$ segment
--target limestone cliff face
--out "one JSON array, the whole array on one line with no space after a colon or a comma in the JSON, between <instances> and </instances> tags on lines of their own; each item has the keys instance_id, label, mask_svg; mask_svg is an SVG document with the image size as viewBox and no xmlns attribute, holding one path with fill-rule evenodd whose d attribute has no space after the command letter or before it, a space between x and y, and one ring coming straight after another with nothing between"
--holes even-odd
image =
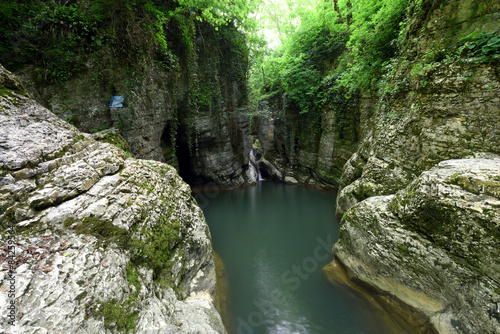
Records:
<instances>
[{"instance_id":1,"label":"limestone cliff face","mask_svg":"<svg viewBox=\"0 0 500 334\"><path fill-rule=\"evenodd\" d=\"M10 333L104 333L134 330L141 333L167 333L182 332L225 333L224 328L214 302L216 279L209 232L201 210L190 194L190 189L171 166L156 161L132 159L114 145L96 142L90 135L81 132L29 98L17 79L0 67L0 174L0 222L2 226L0 279L1 283L0 306L5 311L10 302L6 291L9 275L7 246L15 244L14 269L16 318L12 327L4 311L0 320L0 329ZM7 229L15 232L11 237Z\"/></svg>"},{"instance_id":2,"label":"limestone cliff face","mask_svg":"<svg viewBox=\"0 0 500 334\"><path fill-rule=\"evenodd\" d=\"M500 113L498 55L484 62L480 57L460 58L446 57L447 48L456 47L459 40L475 31L495 31L500 6L492 1L486 10L479 12L475 1L444 2L440 4L429 1L420 14L408 23L404 52L394 62L384 84L387 89L376 96L361 95L360 104L360 140L357 149L344 166L337 203L337 217L342 217L340 237L334 248L335 259L346 267L353 280L371 287L388 306L407 315L409 324L422 332L457 333L500 333L499 258L499 195ZM375 103L366 103L370 98Z\"/></svg>"},{"instance_id":3,"label":"limestone cliff face","mask_svg":"<svg viewBox=\"0 0 500 334\"><path fill-rule=\"evenodd\" d=\"M31 65L15 71L32 97L60 117L67 120L82 131L89 133L111 127L117 129L129 144L133 155L140 158L166 162L178 168L183 178L193 185L213 182L218 185L235 186L253 182L248 169L249 165L248 119L239 115L239 111L246 103L246 86L245 75L248 56L244 48L244 38L235 28L225 27L216 32L209 24L192 23L187 28L174 22L166 30L166 38L169 45L169 60L162 63L142 49L146 57L134 59L131 55L129 60L114 59L115 55L103 45L102 58L91 58L84 69L63 84L43 85L36 80L37 69ZM125 96L124 108L109 108L110 100L113 95Z\"/></svg>"},{"instance_id":4,"label":"limestone cliff face","mask_svg":"<svg viewBox=\"0 0 500 334\"><path fill-rule=\"evenodd\" d=\"M342 219L340 237L334 249L336 260L346 268L352 280L370 288L394 312L402 313L410 328L422 333L500 333L499 221L500 113L500 79L498 54L490 58L453 56L462 38L479 31L493 32L498 29L499 3L493 2L479 8L479 1L424 1L423 9L408 20L402 51L388 66L387 75L382 78L377 92L361 92L356 107L349 111L348 131L342 131L334 110L326 106L321 115L321 131L304 136L308 129L300 129L301 119L284 108L284 97L267 100L272 116L271 120L261 119L257 133L263 155L262 164L273 178L295 177L298 182L325 187L338 185L337 216Z\"/></svg>"},{"instance_id":5,"label":"limestone cliff face","mask_svg":"<svg viewBox=\"0 0 500 334\"><path fill-rule=\"evenodd\" d=\"M260 107L269 112L269 116L257 117L257 130L254 138L258 140L255 148L262 154L262 158L258 164L263 175L267 178L293 183L298 183L319 188L334 189L339 186L343 166L356 150L358 141L358 113L353 110L347 121L354 131L344 132L339 129L334 111L326 105L321 112L321 116L319 121L320 129L303 125L311 122L305 122L303 115L298 115L284 107L283 97L278 96L267 101Z\"/></svg>"},{"instance_id":6,"label":"limestone cliff face","mask_svg":"<svg viewBox=\"0 0 500 334\"><path fill-rule=\"evenodd\" d=\"M283 179L284 175L293 176L301 183L340 188L337 208L339 217L357 202L374 195L393 193L403 188L417 176L440 161L455 158L467 158L483 153L499 153L499 102L498 98L500 86L498 67L498 57L488 62L475 58L457 60L450 56L460 40L474 32L491 32L496 30L499 10L497 2L488 3L486 7L475 1L464 0L451 2L425 1L422 11L409 19L402 52L388 66L388 74L379 83L380 89L373 87L373 92L360 92L356 104L342 106L344 119L340 119L334 108L327 103L321 112L321 118L316 121L319 126L304 129L306 115L299 115L286 108L286 97L281 96L268 99L262 109L270 111L271 119L259 118L259 127L256 136L260 141L262 154L272 167L266 167L275 173L274 178Z\"/></svg>"},{"instance_id":7,"label":"limestone cliff face","mask_svg":"<svg viewBox=\"0 0 500 334\"><path fill-rule=\"evenodd\" d=\"M475 31L491 31L500 9L498 4L491 4L488 13L480 15L474 10L475 1L461 1L428 10L425 20L414 20L410 29L405 53L396 61L392 75L388 80L388 87L392 87L392 92L381 97L375 106L360 109L365 121L360 124L365 134L357 150L345 164L340 183L340 191L337 203L337 217L341 216L356 203L371 196L391 194L405 187L417 176L437 163L447 159L471 158L500 153L500 98L500 74L498 70L498 58L486 63L479 59L453 60L440 59L439 53L444 52L449 45L456 45L457 41Z\"/></svg>"},{"instance_id":8,"label":"limestone cliff face","mask_svg":"<svg viewBox=\"0 0 500 334\"><path fill-rule=\"evenodd\" d=\"M346 266L353 277L371 286L392 305L404 309L407 304L413 309L406 318L412 327L423 332L456 333L500 333L500 229L500 157L495 159L467 159L443 161L430 170L423 173L405 188L393 195L371 197L357 204L343 216L340 237L333 249L336 259Z\"/></svg>"}]
</instances>

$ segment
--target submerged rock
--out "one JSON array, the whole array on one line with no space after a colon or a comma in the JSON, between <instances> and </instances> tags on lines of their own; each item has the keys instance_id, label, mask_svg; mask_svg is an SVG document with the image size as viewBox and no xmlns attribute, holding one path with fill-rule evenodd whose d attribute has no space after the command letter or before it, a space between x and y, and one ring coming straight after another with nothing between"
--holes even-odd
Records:
<instances>
[{"instance_id":1,"label":"submerged rock","mask_svg":"<svg viewBox=\"0 0 500 334\"><path fill-rule=\"evenodd\" d=\"M209 231L201 210L192 198L190 189L171 166L157 162L131 159L120 149L108 143L99 143L20 93L21 87L14 77L0 66L0 81L18 84L6 86L11 92L0 97L0 223L3 227L0 245L0 309L5 310L13 300L16 310L14 323L3 311L0 320L0 328L7 333L101 333L134 331L140 333L226 333L221 319L215 308L216 278ZM8 295L10 281L7 246L15 243L14 269L15 299Z\"/></svg>"},{"instance_id":2,"label":"submerged rock","mask_svg":"<svg viewBox=\"0 0 500 334\"><path fill-rule=\"evenodd\" d=\"M393 305L408 305L417 314L425 316L415 318L412 325L428 331L436 330L440 333L500 333L500 314L497 309L500 299L500 158L494 159L468 159L443 161L434 168L423 173L403 190L394 195L371 197L361 202L345 213L341 223L340 238L333 250L336 257L357 279L375 288L379 294L387 296Z\"/></svg>"}]
</instances>

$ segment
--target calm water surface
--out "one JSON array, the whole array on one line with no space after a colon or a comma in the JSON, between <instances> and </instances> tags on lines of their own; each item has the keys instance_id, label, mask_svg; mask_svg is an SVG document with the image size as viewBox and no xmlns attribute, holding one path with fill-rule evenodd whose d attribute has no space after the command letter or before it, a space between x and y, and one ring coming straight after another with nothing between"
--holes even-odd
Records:
<instances>
[{"instance_id":1,"label":"calm water surface","mask_svg":"<svg viewBox=\"0 0 500 334\"><path fill-rule=\"evenodd\" d=\"M317 333L340 334L386 334L391 332L370 310L365 301L348 290L337 287L328 282L321 269L333 259L331 248L339 236L339 223L335 217L335 194L306 188L265 181L255 186L237 190L220 192L214 199L197 199L203 209L212 234L214 250L219 254L225 265L229 288L227 323L231 334Z\"/></svg>"}]
</instances>

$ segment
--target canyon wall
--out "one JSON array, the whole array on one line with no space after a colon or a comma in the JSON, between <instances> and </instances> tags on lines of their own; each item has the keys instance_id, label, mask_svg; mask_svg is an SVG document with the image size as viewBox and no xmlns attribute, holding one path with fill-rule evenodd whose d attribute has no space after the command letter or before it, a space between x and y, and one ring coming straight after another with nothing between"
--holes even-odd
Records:
<instances>
[{"instance_id":1,"label":"canyon wall","mask_svg":"<svg viewBox=\"0 0 500 334\"><path fill-rule=\"evenodd\" d=\"M305 116L287 108L286 94L269 97L261 107L269 112L269 117L259 116L254 146L262 156L259 163L268 178L324 188L338 188L337 215L341 222L340 238L333 250L335 262L346 270L352 280L372 291L390 312L400 312L411 328L423 333L500 333L499 227L500 131L500 77L498 52L491 53L489 48L498 48L498 21L500 10L498 1L424 1L421 9L406 19L399 53L386 66L386 72L371 92L358 92L355 105L345 105L343 118L339 118L339 112L327 104L322 109L318 126L307 128Z\"/></svg>"},{"instance_id":2,"label":"canyon wall","mask_svg":"<svg viewBox=\"0 0 500 334\"><path fill-rule=\"evenodd\" d=\"M339 217L356 203L371 196L391 194L405 187L416 177L442 160L481 157L500 154L500 120L499 99L500 79L498 69L498 55L486 61L479 57L453 59L450 55L460 39L474 32L493 31L497 27L494 23L499 14L499 6L493 4L481 14L475 11L475 1L460 1L430 8L411 22L403 54L394 60L393 67L387 80L387 93L379 98L378 105L373 109L360 111L370 116L365 116L366 122L361 124L366 134L356 151L345 165L339 185L341 189L337 204L337 213Z\"/></svg>"},{"instance_id":3,"label":"canyon wall","mask_svg":"<svg viewBox=\"0 0 500 334\"><path fill-rule=\"evenodd\" d=\"M498 32L499 4L489 1L487 8L474 1L431 3L410 22L403 53L394 60L385 84L386 90L377 97L377 103L369 109L361 108L363 134L356 150L345 164L339 186L340 190L337 200L337 217L342 218L340 237L333 250L336 261L344 266L354 280L368 286L385 301L388 308L401 311L413 327L423 332L456 333L500 333L500 290L499 263L500 235L499 187L500 173L500 79L498 54L487 57L479 51L468 57L453 57L453 50L464 47L464 38L475 32ZM465 47L475 48L472 40Z\"/></svg>"},{"instance_id":4,"label":"canyon wall","mask_svg":"<svg viewBox=\"0 0 500 334\"><path fill-rule=\"evenodd\" d=\"M499 78L497 56L482 57L478 40L466 38L481 33L498 34L498 3L483 4L476 1L424 1L423 8L405 21L406 30L401 42L400 51L386 66L387 72L371 90L356 93L348 100L330 101L324 105L318 117L289 110L286 95L278 94L268 99L259 107L269 115L257 117L258 128L254 134L261 152L271 173L270 178L283 180L285 175L294 178L301 183L326 188L337 188L341 190L338 202L338 217L354 204L370 196L392 193L404 187L423 171L443 160L492 153L498 154L498 102ZM458 53L476 47L477 51L474 56L463 57Z\"/></svg>"},{"instance_id":5,"label":"canyon wall","mask_svg":"<svg viewBox=\"0 0 500 334\"><path fill-rule=\"evenodd\" d=\"M210 183L222 186L237 186L256 181L249 167L250 144L248 140L249 120L244 114L247 98L246 76L248 52L245 43L245 37L234 27L223 27L217 31L210 25L189 18L183 21L172 21L164 28L169 51L160 58L146 47L155 47L154 41L144 41L147 45L137 54L130 50L130 54L117 53L111 46L101 45L97 55L90 56L84 67L71 76L69 80L58 83L43 83L38 76L40 69L34 65L26 64L16 69L15 74L19 76L31 97L82 131L90 133L116 128L129 145L131 153L138 158L166 162L176 167L185 181L194 186ZM122 108L109 108L111 96L124 96L125 100Z\"/></svg>"},{"instance_id":6,"label":"canyon wall","mask_svg":"<svg viewBox=\"0 0 500 334\"><path fill-rule=\"evenodd\" d=\"M320 113L304 113L287 109L287 97L283 95L268 96L259 107L264 112L250 120L246 115L246 71L248 54L243 36L233 27L215 30L207 24L171 22L165 27L169 52L159 60L150 55L128 61L114 60L110 49L102 47L102 59L90 58L83 69L62 84L39 84L35 63L16 69L30 96L85 132L97 132L96 137L105 139L121 133L135 157L167 162L177 168L183 179L193 186L208 184L238 186L256 181L249 163L250 148L255 150L254 160L264 177L281 181L338 190L337 217L342 218L340 238L334 249L336 259L354 279L370 287L397 309L410 309L410 324L424 331L447 333L500 333L499 256L499 223L500 89L499 55L487 53L497 45L500 5L494 1L444 1L424 0L420 9L407 18L399 52L386 66L386 73L370 91L355 92L349 103L343 100L324 104ZM89 192L114 188L132 177L147 185L141 192L166 192L164 197L180 188L185 190L180 196L189 202L186 188L171 169L157 162L135 161L116 148L102 146L62 121L53 120L70 137L71 145L47 153L45 149L30 148L34 142L18 143L26 156L35 154L35 159L25 158L1 169L5 194L2 204L3 217L29 226L34 222L51 231L47 236L63 242L62 226L66 225L75 245L79 245L81 221L117 226L126 230L132 228L120 216L99 218L117 200ZM182 277L191 277L195 269L184 275L180 260L178 276L162 278L179 290L179 300L192 295ZM3 100L13 110L16 98L32 106L18 84L1 91ZM82 156L94 166L88 174L70 174L76 158L64 158L65 154ZM162 284L145 278L136 288L150 296ZM126 96L124 108L108 108L112 95ZM71 200L76 210L59 213L52 206ZM153 173L153 185L141 170L149 171L150 165L163 170L165 175ZM113 249L124 266L129 255L117 246ZM204 235L202 264L211 267ZM64 173L51 178L40 175L54 170ZM102 176L107 183L108 175L113 186L97 186ZM154 268L139 270L148 277L159 270ZM119 301L135 300L133 289ZM175 227L179 233L200 235L180 227ZM101 236L88 232L95 242L97 248ZM92 307L85 311L106 318L105 313L96 313ZM21 267L23 275L31 275L28 266ZM165 179L175 179L175 185L162 184ZM140 207L130 217L142 217ZM104 262L107 247L99 253ZM123 287L127 277L121 270ZM43 239L33 239L32 243L42 243ZM122 210L127 203L116 203Z\"/></svg>"}]
</instances>

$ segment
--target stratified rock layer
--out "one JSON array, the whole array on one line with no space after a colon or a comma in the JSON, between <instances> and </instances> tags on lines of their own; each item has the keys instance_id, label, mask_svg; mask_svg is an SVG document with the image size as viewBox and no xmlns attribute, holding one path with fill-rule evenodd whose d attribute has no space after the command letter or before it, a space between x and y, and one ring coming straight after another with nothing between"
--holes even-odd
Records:
<instances>
[{"instance_id":1,"label":"stratified rock layer","mask_svg":"<svg viewBox=\"0 0 500 334\"><path fill-rule=\"evenodd\" d=\"M491 153L500 154L500 114L498 89L500 81L493 65L456 64L451 66L437 65L433 72L425 89L419 89L413 96L403 95L394 102L390 111L401 118L392 120L377 119L378 123L345 165L341 180L341 189L337 202L337 213L339 217L356 203L371 196L392 194L408 185L416 176L443 160L455 158L470 158L486 156ZM474 74L470 81L463 77L464 70ZM489 85L496 89L488 89Z\"/></svg>"},{"instance_id":2,"label":"stratified rock layer","mask_svg":"<svg viewBox=\"0 0 500 334\"><path fill-rule=\"evenodd\" d=\"M410 20L403 52L392 64L394 70L385 79L391 93L379 97L372 106L360 104L362 137L357 150L345 164L339 186L340 190L337 200L337 216L341 217L352 206L370 196L393 194L404 188L421 173L443 160L482 157L500 153L500 80L498 69L499 59L497 55L486 61L480 57L452 57L461 40L472 33L481 31L494 32L498 27L497 23L500 12L500 5L497 1L489 4L487 10L478 12L476 1L463 0L443 3L428 1L424 11ZM361 102L366 101L366 97L362 97Z\"/></svg>"},{"instance_id":3,"label":"stratified rock layer","mask_svg":"<svg viewBox=\"0 0 500 334\"><path fill-rule=\"evenodd\" d=\"M157 162L131 159L121 150L110 144L98 143L26 96L18 80L0 66L0 83L8 82L8 91L0 97L0 222L2 226L0 282L0 308L5 311L10 300L6 292L8 275L7 256L8 228L13 227L16 232L12 239L16 244L15 301L17 311L15 325L11 327L4 311L0 319L0 328L9 333L105 333L134 329L138 333L225 333L224 327L212 301L216 290L216 279L209 232L202 213L190 194L190 189L171 166Z\"/></svg>"},{"instance_id":4,"label":"stratified rock layer","mask_svg":"<svg viewBox=\"0 0 500 334\"><path fill-rule=\"evenodd\" d=\"M381 294L387 294L404 303L430 319L430 324L440 333L500 333L500 314L498 310L500 302L500 159L468 159L443 161L434 168L423 173L406 188L394 195L370 197L355 206L344 215L341 225L340 238L333 250L336 258L348 268L355 277L375 288ZM423 322L414 323L416 327L426 327L425 316Z\"/></svg>"},{"instance_id":5,"label":"stratified rock layer","mask_svg":"<svg viewBox=\"0 0 500 334\"><path fill-rule=\"evenodd\" d=\"M172 21L168 24L168 39L175 65L169 67L154 59L155 55L142 58L129 55L130 59L124 64L114 58L121 56L111 52L103 45L103 58L90 57L84 68L63 84L41 84L37 74L39 70L33 64L15 70L32 98L81 130L89 133L112 127L118 130L130 147L130 151L135 157L166 162L177 168L183 179L191 185L198 186L210 183L221 186L239 186L254 182L249 171L249 119L239 112L246 106L246 84L247 52L243 35L234 27L222 27L216 31L212 25L194 20L190 22L191 38L179 34L187 28ZM111 95L124 96L123 107L109 108Z\"/></svg>"}]
</instances>

